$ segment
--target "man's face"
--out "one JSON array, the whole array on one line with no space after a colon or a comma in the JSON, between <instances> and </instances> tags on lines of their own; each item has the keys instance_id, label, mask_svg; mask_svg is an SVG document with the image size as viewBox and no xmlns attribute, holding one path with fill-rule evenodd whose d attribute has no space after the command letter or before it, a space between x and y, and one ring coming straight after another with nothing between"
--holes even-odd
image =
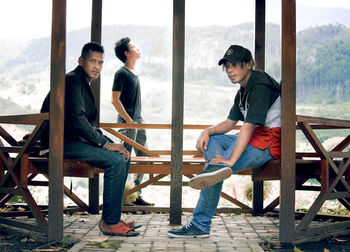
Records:
<instances>
[{"instance_id":1,"label":"man's face","mask_svg":"<svg viewBox=\"0 0 350 252\"><path fill-rule=\"evenodd\" d=\"M252 64L250 62L245 64L244 65L242 68L241 63L234 63L227 61L224 64L225 69L228 76L232 83L238 83L242 85L243 86L245 86L249 79L250 73L252 68Z\"/></svg>"},{"instance_id":2,"label":"man's face","mask_svg":"<svg viewBox=\"0 0 350 252\"><path fill-rule=\"evenodd\" d=\"M103 65L104 61L104 54L100 52L92 51L90 51L88 55L85 59L81 57L79 59L79 65L82 66L82 67L87 75L89 80L93 80L98 78L102 70Z\"/></svg>"},{"instance_id":3,"label":"man's face","mask_svg":"<svg viewBox=\"0 0 350 252\"><path fill-rule=\"evenodd\" d=\"M130 51L126 52L126 55L130 60L131 58L138 59L142 56L141 55L139 49L136 47L134 43L130 41L128 44L129 50Z\"/></svg>"}]
</instances>

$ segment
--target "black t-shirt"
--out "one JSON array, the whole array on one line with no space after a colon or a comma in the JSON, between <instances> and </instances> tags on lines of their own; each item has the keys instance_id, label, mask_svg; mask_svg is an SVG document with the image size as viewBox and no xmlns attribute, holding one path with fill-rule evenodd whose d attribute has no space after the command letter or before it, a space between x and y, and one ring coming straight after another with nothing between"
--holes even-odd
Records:
<instances>
[{"instance_id":1,"label":"black t-shirt","mask_svg":"<svg viewBox=\"0 0 350 252\"><path fill-rule=\"evenodd\" d=\"M141 113L141 95L140 84L138 76L133 73L124 67L122 67L115 73L112 91L117 91L121 92L120 99L125 109L131 118L135 121L142 120Z\"/></svg>"},{"instance_id":2,"label":"black t-shirt","mask_svg":"<svg viewBox=\"0 0 350 252\"><path fill-rule=\"evenodd\" d=\"M276 101L280 94L280 87L278 83L263 71L255 70L250 77L246 86L246 88L241 87L237 93L235 99L234 104L229 114L228 119L236 121L240 120L246 122L252 123L260 125L264 125L266 118L267 113L272 104ZM244 111L245 115L241 113Z\"/></svg>"}]
</instances>

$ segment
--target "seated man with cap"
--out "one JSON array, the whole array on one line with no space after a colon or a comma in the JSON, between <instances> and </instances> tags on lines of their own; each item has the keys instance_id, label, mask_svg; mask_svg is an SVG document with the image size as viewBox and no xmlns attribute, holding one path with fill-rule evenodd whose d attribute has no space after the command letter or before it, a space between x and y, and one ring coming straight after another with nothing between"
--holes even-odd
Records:
<instances>
[{"instance_id":1,"label":"seated man with cap","mask_svg":"<svg viewBox=\"0 0 350 252\"><path fill-rule=\"evenodd\" d=\"M219 63L233 84L237 83L241 86L234 99L232 107L226 119L216 125L203 130L196 143L196 148L203 153L207 162L202 172L192 178L189 183L192 188L201 190L199 199L193 213L193 217L180 229L168 231L168 236L175 238L180 237L209 237L212 219L215 213L219 201L224 180L230 177L232 173L237 173L247 169L252 169L260 167L271 160L280 158L281 111L280 92L280 85L264 71L254 70L254 62L250 50L238 45L231 45ZM238 135L227 134L239 121L243 122Z\"/></svg>"}]
</instances>

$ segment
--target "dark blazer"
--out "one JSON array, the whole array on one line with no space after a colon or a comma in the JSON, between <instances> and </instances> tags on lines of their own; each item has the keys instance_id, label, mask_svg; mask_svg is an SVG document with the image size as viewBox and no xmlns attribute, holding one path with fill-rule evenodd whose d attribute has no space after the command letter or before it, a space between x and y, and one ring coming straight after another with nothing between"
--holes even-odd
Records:
<instances>
[{"instance_id":1,"label":"dark blazer","mask_svg":"<svg viewBox=\"0 0 350 252\"><path fill-rule=\"evenodd\" d=\"M64 138L65 144L71 141L83 140L88 142L97 147L103 147L106 142L110 140L110 139L103 135L100 129L96 128L93 123L97 116L97 110L92 92L90 86L85 77L86 75L82 67L78 66L72 71L65 75L65 115ZM49 112L50 108L50 93L48 93L44 101L40 112L42 113ZM49 133L48 129L42 134L41 143L42 149L48 149L48 139Z\"/></svg>"}]
</instances>

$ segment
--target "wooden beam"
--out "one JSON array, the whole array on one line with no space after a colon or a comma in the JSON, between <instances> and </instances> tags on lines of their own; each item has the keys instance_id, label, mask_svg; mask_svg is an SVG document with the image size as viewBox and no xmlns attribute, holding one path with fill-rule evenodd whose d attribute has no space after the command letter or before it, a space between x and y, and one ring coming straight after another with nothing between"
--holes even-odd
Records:
<instances>
[{"instance_id":1,"label":"wooden beam","mask_svg":"<svg viewBox=\"0 0 350 252\"><path fill-rule=\"evenodd\" d=\"M93 41L101 44L102 30L102 0L92 0L92 9L91 32L91 41ZM95 174L94 177L89 179L89 212L93 214L99 214L99 174ZM99 78L91 82L91 87L95 100L96 105L98 112L97 118L95 122L95 126L99 128L100 118L100 85L101 81L99 76Z\"/></svg>"},{"instance_id":2,"label":"wooden beam","mask_svg":"<svg viewBox=\"0 0 350 252\"><path fill-rule=\"evenodd\" d=\"M172 78L172 126L171 149L171 177L170 200L170 225L177 225L181 224L182 202L182 161L183 139L183 126L184 92L184 60L185 38L185 0L173 0L173 55Z\"/></svg>"},{"instance_id":3,"label":"wooden beam","mask_svg":"<svg viewBox=\"0 0 350 252\"><path fill-rule=\"evenodd\" d=\"M31 125L35 125L42 121L43 120L48 120L49 118L49 114L47 113L40 113L38 114L32 114L18 115L0 116L0 123L9 124L18 124Z\"/></svg>"},{"instance_id":4,"label":"wooden beam","mask_svg":"<svg viewBox=\"0 0 350 252\"><path fill-rule=\"evenodd\" d=\"M93 0L92 3L92 8L91 29L91 41L94 42L101 44L102 30L102 0ZM97 119L95 123L95 126L99 127L100 105L100 77L97 79L92 81L91 86L92 92L94 96L97 109L98 109L98 114Z\"/></svg>"},{"instance_id":5,"label":"wooden beam","mask_svg":"<svg viewBox=\"0 0 350 252\"><path fill-rule=\"evenodd\" d=\"M295 203L295 170L296 172L295 161L296 142L295 138L296 108L296 90L295 86L296 80L296 5L295 0L283 1L281 1L282 11L282 63L281 67L282 79L282 125L281 148L282 153L281 162L280 207L280 219L279 238L281 243L294 243L295 235L295 215L294 211Z\"/></svg>"},{"instance_id":6,"label":"wooden beam","mask_svg":"<svg viewBox=\"0 0 350 252\"><path fill-rule=\"evenodd\" d=\"M52 0L52 26L51 45L50 100L50 132L49 137L50 143L49 172L50 176L49 185L49 202L48 227L49 225L48 237L50 241L59 240L63 239L63 149L64 121L64 106L65 86L66 38L66 0Z\"/></svg>"},{"instance_id":7,"label":"wooden beam","mask_svg":"<svg viewBox=\"0 0 350 252\"><path fill-rule=\"evenodd\" d=\"M266 17L265 19L266 13L266 0L256 0L255 24L255 61L256 65L255 67L256 69L265 70L265 33L266 35L265 27Z\"/></svg>"},{"instance_id":8,"label":"wooden beam","mask_svg":"<svg viewBox=\"0 0 350 252\"><path fill-rule=\"evenodd\" d=\"M256 0L255 17L255 55L256 69L265 70L265 24L266 0ZM263 213L263 181L253 181L253 206L252 215L258 215Z\"/></svg>"}]
</instances>

